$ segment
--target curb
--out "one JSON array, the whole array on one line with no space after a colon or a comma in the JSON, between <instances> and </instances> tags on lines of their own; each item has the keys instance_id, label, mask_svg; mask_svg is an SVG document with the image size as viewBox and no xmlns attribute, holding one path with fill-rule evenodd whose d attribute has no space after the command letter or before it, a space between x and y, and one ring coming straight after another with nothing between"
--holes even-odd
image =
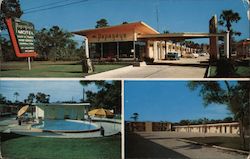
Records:
<instances>
[{"instance_id":1,"label":"curb","mask_svg":"<svg viewBox=\"0 0 250 159\"><path fill-rule=\"evenodd\" d=\"M199 143L194 141L183 139L177 139L177 140L190 143L203 146L208 146L219 149L228 151L235 152L246 155L249 155L250 153L250 152L236 149L223 147L214 145L211 146L207 144Z\"/></svg>"}]
</instances>

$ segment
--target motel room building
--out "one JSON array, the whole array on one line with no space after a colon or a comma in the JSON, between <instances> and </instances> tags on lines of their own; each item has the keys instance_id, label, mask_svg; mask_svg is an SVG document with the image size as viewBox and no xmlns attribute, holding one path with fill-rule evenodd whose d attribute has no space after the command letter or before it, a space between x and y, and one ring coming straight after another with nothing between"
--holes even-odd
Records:
<instances>
[{"instance_id":1,"label":"motel room building","mask_svg":"<svg viewBox=\"0 0 250 159\"><path fill-rule=\"evenodd\" d=\"M173 126L173 128L175 131L176 132L196 133L210 133L227 134L239 134L239 123L237 122L233 122L231 123L223 123L207 124L191 125L177 126Z\"/></svg>"},{"instance_id":2,"label":"motel room building","mask_svg":"<svg viewBox=\"0 0 250 159\"><path fill-rule=\"evenodd\" d=\"M144 132L161 131L171 131L172 127L172 124L169 122L153 122L147 121L145 122L126 122L126 131L137 132Z\"/></svg>"},{"instance_id":3,"label":"motel room building","mask_svg":"<svg viewBox=\"0 0 250 159\"><path fill-rule=\"evenodd\" d=\"M250 57L250 38L247 38L249 39L245 39L240 41L236 44L236 53L238 57L242 57L247 58L245 57Z\"/></svg>"},{"instance_id":4,"label":"motel room building","mask_svg":"<svg viewBox=\"0 0 250 159\"><path fill-rule=\"evenodd\" d=\"M89 47L89 55L91 59L115 59L123 61L126 60L143 60L145 57L150 58L154 58L154 60L164 60L169 52L176 52L180 56L185 57L185 54L190 54L198 51L193 48L189 48L178 43L171 42L171 38L177 37L174 39L181 41L185 39L179 38L185 36L185 33L161 34L150 26L143 22L133 22L135 23L130 23L113 26L92 29L76 31L72 33L86 37L88 39Z\"/></svg>"},{"instance_id":5,"label":"motel room building","mask_svg":"<svg viewBox=\"0 0 250 159\"><path fill-rule=\"evenodd\" d=\"M36 109L35 116L36 114L35 118L39 120L47 120L45 119L52 120L61 120L68 119L77 120L81 120L85 118L85 116L89 110L90 106L90 103L36 103L34 104Z\"/></svg>"}]
</instances>

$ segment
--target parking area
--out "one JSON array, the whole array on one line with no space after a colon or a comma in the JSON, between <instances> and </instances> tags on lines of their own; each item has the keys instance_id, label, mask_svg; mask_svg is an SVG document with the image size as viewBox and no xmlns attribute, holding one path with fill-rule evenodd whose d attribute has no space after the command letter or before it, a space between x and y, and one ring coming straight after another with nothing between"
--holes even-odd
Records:
<instances>
[{"instance_id":1,"label":"parking area","mask_svg":"<svg viewBox=\"0 0 250 159\"><path fill-rule=\"evenodd\" d=\"M156 61L156 63L161 64L178 64L182 65L180 64L187 65L198 65L196 64L204 65L208 64L209 59L209 55L205 55L207 56L200 56L196 58L181 58L178 60L164 60Z\"/></svg>"},{"instance_id":2,"label":"parking area","mask_svg":"<svg viewBox=\"0 0 250 159\"><path fill-rule=\"evenodd\" d=\"M247 155L243 155L238 153L221 150L216 148L188 143L178 139L181 138L202 136L206 135L201 133L190 133L168 132L142 132L138 133L132 133L126 134L126 140L127 144L126 150L126 154L128 158L184 158L190 158L194 159L199 158L214 159L243 159L247 158ZM206 134L207 135L212 136L214 134Z\"/></svg>"}]
</instances>

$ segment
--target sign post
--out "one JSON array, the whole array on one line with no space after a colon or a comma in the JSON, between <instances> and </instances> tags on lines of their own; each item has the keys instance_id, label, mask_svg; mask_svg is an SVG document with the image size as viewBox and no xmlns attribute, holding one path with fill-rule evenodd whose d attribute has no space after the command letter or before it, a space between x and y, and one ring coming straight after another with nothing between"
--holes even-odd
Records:
<instances>
[{"instance_id":1,"label":"sign post","mask_svg":"<svg viewBox=\"0 0 250 159\"><path fill-rule=\"evenodd\" d=\"M30 57L28 57L28 66L29 70L31 70L31 66Z\"/></svg>"},{"instance_id":2,"label":"sign post","mask_svg":"<svg viewBox=\"0 0 250 159\"><path fill-rule=\"evenodd\" d=\"M25 59L27 56L28 60L29 70L31 70L30 57L36 57L37 55L37 54L34 50L34 32L35 34L34 26L32 23L20 20L21 19L13 18L15 19L6 18L5 20L11 40L16 56L22 58L24 57Z\"/></svg>"}]
</instances>

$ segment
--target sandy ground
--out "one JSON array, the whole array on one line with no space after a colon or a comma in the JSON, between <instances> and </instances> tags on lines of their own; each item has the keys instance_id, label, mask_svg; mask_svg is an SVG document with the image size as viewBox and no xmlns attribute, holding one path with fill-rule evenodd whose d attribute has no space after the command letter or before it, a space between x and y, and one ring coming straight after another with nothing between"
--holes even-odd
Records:
<instances>
[{"instance_id":1,"label":"sandy ground","mask_svg":"<svg viewBox=\"0 0 250 159\"><path fill-rule=\"evenodd\" d=\"M185 142L178 140L178 138L203 136L205 134L194 134L186 133L166 132L156 132L152 133L142 133L132 134L128 135L127 145L127 151L126 153L128 158L134 158L135 156L138 158L187 158L198 159L202 158L207 159L246 159L247 157L246 155L242 155L234 152L230 152L210 147L197 145ZM137 151L132 150L137 146ZM206 134L209 136L215 136L212 134ZM141 146L140 143L142 140L143 144ZM154 149L157 148L157 150Z\"/></svg>"}]
</instances>

